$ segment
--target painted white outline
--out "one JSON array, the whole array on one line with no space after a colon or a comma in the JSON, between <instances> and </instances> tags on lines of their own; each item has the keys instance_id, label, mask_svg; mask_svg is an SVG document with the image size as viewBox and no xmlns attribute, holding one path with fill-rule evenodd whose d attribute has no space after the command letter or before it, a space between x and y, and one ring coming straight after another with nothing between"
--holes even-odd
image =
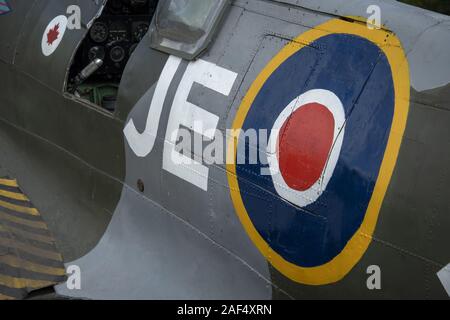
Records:
<instances>
[{"instance_id":1,"label":"painted white outline","mask_svg":"<svg viewBox=\"0 0 450 320\"><path fill-rule=\"evenodd\" d=\"M59 46L64 36L67 26L68 19L65 15L61 15L56 17L47 25L47 26L43 34L41 42L41 47L43 55L48 57L49 56L53 54ZM58 38L54 41L52 45L47 44L47 34L49 33L50 29L56 26L58 24L59 24L59 28L58 30L59 34Z\"/></svg>"},{"instance_id":2,"label":"painted white outline","mask_svg":"<svg viewBox=\"0 0 450 320\"><path fill-rule=\"evenodd\" d=\"M267 154L270 173L274 182L274 186L279 195L288 201L298 206L303 207L315 202L326 188L334 171L339 158L345 133L345 112L342 103L338 97L330 91L321 89L315 89L306 92L293 100L280 114L273 126L267 148ZM326 107L333 114L335 123L333 145L327 162L320 178L312 187L304 191L293 190L288 186L279 170L279 164L277 154L279 133L283 125L294 112L304 106L311 103L318 103Z\"/></svg>"}]
</instances>

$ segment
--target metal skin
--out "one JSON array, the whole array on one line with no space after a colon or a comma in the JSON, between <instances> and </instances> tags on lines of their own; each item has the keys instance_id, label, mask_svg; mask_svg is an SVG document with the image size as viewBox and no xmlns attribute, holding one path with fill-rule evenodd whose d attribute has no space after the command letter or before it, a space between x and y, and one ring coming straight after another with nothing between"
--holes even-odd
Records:
<instances>
[{"instance_id":1,"label":"metal skin","mask_svg":"<svg viewBox=\"0 0 450 320\"><path fill-rule=\"evenodd\" d=\"M180 61L172 80L160 77L169 60L177 58L150 48L149 36L143 39L129 61L121 81L116 112L112 114L63 92L68 71L77 48L88 31L87 25L101 11L102 3L86 0L11 1L12 12L0 17L0 27L4 31L0 38L0 73L4 80L0 88L0 174L16 178L48 224L68 265L77 264L82 270L81 290L70 290L63 284L55 289L60 296L94 299L238 299L428 298L447 299L448 295L437 274L450 262L449 168L450 156L450 64L449 17L422 10L392 1L380 1L383 29L374 32L392 37L385 43L349 43L356 49L366 45L362 59L368 59L370 51L379 46L368 70L362 62L350 72L328 73L329 83L343 83L340 95L360 93L349 99L355 106L353 115L372 102L392 94L390 113L377 113L389 119L379 120L374 116L355 122L355 128L368 129L380 140L358 150L358 134L347 134L342 145L341 157L326 190L331 190L327 210L307 207L314 219L296 233L306 237L287 240L275 232L288 230L292 221L280 220L283 213L300 208L283 200L257 177L241 180L241 171L225 164L208 166L207 188L201 188L164 169L164 148L168 147L166 132L173 114L173 103L192 62ZM258 93L267 91L267 99L280 100L280 109L301 93L290 82L297 74L279 76L286 84L276 91L258 87L259 79L266 84L290 60L282 56L289 46L298 45L298 64L306 67L305 87L323 76L333 61L334 44L314 34L325 30L335 41L340 27L369 34L364 22L367 8L374 1L248 1L234 0L210 48L198 58L236 75L228 95L195 83L190 90L188 101L219 117L218 128L222 131L237 126L245 108L250 110L241 120L269 126L279 114L261 111L257 122ZM158 81L162 83L169 81L153 148L145 157L137 157L123 133L131 118L139 133L143 133ZM81 30L67 30L57 50L48 58L41 51L42 32L54 17L65 14L67 6L77 3L83 11ZM333 222L330 214L345 202L358 208L361 218L355 225L365 227L365 214L378 200L379 210L374 210L371 232L364 237L352 227L345 227L345 218ZM267 228L255 225L259 235L269 234L261 242L237 204L241 196L248 212L251 202L268 210ZM308 268L328 263L331 256L312 256L315 240L325 246L341 243L339 249L326 251L333 257L345 251L345 263L310 274ZM378 265L381 271L381 290L368 290L368 267ZM354 173L354 179L332 189L339 168ZM383 81L375 82L383 51L386 57L385 64L388 76ZM358 156L363 163L378 157L372 173L350 160ZM354 250L342 249L351 239L345 235L348 230L360 240ZM297 251L305 255L287 259L288 254L299 247L295 243L313 248ZM304 57L315 48L323 48L316 62ZM282 261L296 261L301 268L290 272ZM351 203L356 192L363 192L364 201ZM396 112L398 104L403 106L404 126ZM354 184L356 189L342 194L338 191ZM393 65L389 51L399 58ZM144 183L144 192L138 186L138 179ZM265 248L263 241L268 241L272 248Z\"/></svg>"}]
</instances>

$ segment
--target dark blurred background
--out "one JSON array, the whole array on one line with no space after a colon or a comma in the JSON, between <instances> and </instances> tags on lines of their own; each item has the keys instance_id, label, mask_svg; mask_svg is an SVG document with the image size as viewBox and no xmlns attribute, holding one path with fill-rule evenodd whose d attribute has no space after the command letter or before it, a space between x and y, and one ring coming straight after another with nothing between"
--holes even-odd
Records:
<instances>
[{"instance_id":1,"label":"dark blurred background","mask_svg":"<svg viewBox=\"0 0 450 320\"><path fill-rule=\"evenodd\" d=\"M441 13L448 15L450 15L450 0L400 0L400 2L403 2L408 4L413 5L426 9Z\"/></svg>"}]
</instances>

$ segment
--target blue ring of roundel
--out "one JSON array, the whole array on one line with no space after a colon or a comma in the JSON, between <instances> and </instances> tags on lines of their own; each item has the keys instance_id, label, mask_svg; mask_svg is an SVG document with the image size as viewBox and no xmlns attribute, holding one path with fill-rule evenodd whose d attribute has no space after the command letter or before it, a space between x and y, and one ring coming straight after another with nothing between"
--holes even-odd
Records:
<instances>
[{"instance_id":1,"label":"blue ring of roundel","mask_svg":"<svg viewBox=\"0 0 450 320\"><path fill-rule=\"evenodd\" d=\"M391 69L387 58L377 45L364 38L348 34L331 34L318 39L309 45L302 48L285 61L267 80L256 97L247 115L242 129L266 129L269 133L281 111L295 98L312 89L326 89L336 94L343 104L346 116L346 128L340 156L329 184L317 201L303 208L298 207L284 200L277 194L270 176L261 176L261 168L267 168L267 161L263 161L265 146L258 147L260 151L257 164L237 164L236 169L241 196L246 210L256 229L269 246L286 260L301 267L314 267L322 265L330 261L340 253L362 224L380 169L393 120L395 96ZM253 148L246 145L246 149Z\"/></svg>"}]
</instances>

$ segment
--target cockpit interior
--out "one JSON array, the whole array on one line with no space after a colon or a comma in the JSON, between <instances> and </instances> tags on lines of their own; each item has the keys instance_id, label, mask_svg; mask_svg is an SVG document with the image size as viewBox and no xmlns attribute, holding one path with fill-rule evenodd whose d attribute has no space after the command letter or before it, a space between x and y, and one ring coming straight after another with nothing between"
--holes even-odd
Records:
<instances>
[{"instance_id":1,"label":"cockpit interior","mask_svg":"<svg viewBox=\"0 0 450 320\"><path fill-rule=\"evenodd\" d=\"M134 50L146 34L157 6L159 0L109 0L105 6L101 15L91 26L87 35L78 49L70 69L67 87L67 91L77 97L90 102L110 112L114 112L119 85L126 65Z\"/></svg>"}]
</instances>

